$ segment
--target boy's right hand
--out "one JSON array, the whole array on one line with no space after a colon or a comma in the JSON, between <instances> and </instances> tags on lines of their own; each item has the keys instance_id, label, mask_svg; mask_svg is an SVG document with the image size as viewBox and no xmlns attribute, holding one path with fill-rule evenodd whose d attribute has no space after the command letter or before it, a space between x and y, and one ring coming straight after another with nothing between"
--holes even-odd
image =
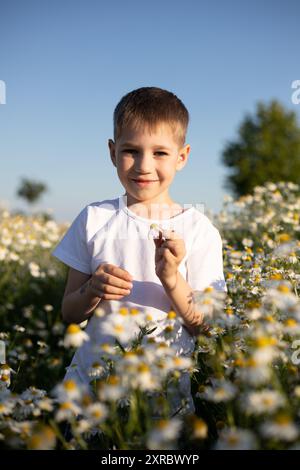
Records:
<instances>
[{"instance_id":1,"label":"boy's right hand","mask_svg":"<svg viewBox=\"0 0 300 470\"><path fill-rule=\"evenodd\" d=\"M90 292L104 300L118 300L130 294L131 290L133 286L132 282L133 280L132 276L125 270L117 266L108 263L104 263L99 265L89 281L88 285Z\"/></svg>"}]
</instances>

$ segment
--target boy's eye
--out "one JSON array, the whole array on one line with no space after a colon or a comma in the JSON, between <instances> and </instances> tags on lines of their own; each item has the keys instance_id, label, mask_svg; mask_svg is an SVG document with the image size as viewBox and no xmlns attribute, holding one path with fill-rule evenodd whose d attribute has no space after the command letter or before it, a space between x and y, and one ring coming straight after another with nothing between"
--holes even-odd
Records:
<instances>
[{"instance_id":1,"label":"boy's eye","mask_svg":"<svg viewBox=\"0 0 300 470\"><path fill-rule=\"evenodd\" d=\"M132 149L125 149L121 152L124 153L133 153L137 151L133 149ZM166 152L162 152L162 151L160 152L155 152L155 154L166 155L168 154Z\"/></svg>"}]
</instances>

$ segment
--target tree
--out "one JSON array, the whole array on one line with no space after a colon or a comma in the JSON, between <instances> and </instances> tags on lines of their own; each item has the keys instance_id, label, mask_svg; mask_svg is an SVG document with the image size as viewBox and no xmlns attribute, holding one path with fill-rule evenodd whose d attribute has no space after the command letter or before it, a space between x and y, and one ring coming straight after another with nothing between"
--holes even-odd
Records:
<instances>
[{"instance_id":1,"label":"tree","mask_svg":"<svg viewBox=\"0 0 300 470\"><path fill-rule=\"evenodd\" d=\"M29 204L33 204L41 197L42 193L48 190L46 185L44 183L38 182L24 178L23 178L18 189L17 190L17 195L20 197L24 198Z\"/></svg>"},{"instance_id":2,"label":"tree","mask_svg":"<svg viewBox=\"0 0 300 470\"><path fill-rule=\"evenodd\" d=\"M278 101L272 100L269 105L258 101L256 116L247 115L239 128L237 141L227 143L222 155L222 162L233 171L227 178L225 186L234 192L235 197L247 194L257 185L262 185L267 181L277 182L282 181L289 181L300 184L300 128L297 122L297 116L295 112L286 110Z\"/></svg>"}]
</instances>

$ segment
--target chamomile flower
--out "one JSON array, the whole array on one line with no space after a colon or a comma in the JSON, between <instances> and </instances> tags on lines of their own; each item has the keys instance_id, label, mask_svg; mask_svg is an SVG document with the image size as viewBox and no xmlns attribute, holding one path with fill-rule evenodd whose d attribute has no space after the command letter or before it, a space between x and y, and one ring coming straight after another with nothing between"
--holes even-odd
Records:
<instances>
[{"instance_id":1,"label":"chamomile flower","mask_svg":"<svg viewBox=\"0 0 300 470\"><path fill-rule=\"evenodd\" d=\"M227 428L221 431L220 436L214 448L217 450L251 450L256 448L257 444L255 436L251 431L245 429L235 428Z\"/></svg>"},{"instance_id":2,"label":"chamomile flower","mask_svg":"<svg viewBox=\"0 0 300 470\"><path fill-rule=\"evenodd\" d=\"M291 441L296 439L299 435L299 426L296 425L288 415L282 413L278 415L273 419L265 422L260 425L260 430L262 435L267 438L274 439L282 441Z\"/></svg>"},{"instance_id":3,"label":"chamomile flower","mask_svg":"<svg viewBox=\"0 0 300 470\"><path fill-rule=\"evenodd\" d=\"M176 449L176 440L179 434L180 430L182 426L182 422L177 418L173 418L169 420L164 420L162 419L157 422L152 430L149 434L147 438L147 448L153 450L161 450Z\"/></svg>"},{"instance_id":4,"label":"chamomile flower","mask_svg":"<svg viewBox=\"0 0 300 470\"><path fill-rule=\"evenodd\" d=\"M193 299L196 306L199 311L204 314L204 319L205 323L209 323L213 321L219 314L223 310L224 306L224 302L226 295L225 291L220 291L215 289L211 286L209 286L202 291L193 291Z\"/></svg>"},{"instance_id":5,"label":"chamomile flower","mask_svg":"<svg viewBox=\"0 0 300 470\"><path fill-rule=\"evenodd\" d=\"M260 390L262 391L249 392L244 396L243 396L241 401L241 405L247 414L253 415L270 414L276 411L281 407L285 405L285 400L283 396L279 392L275 390Z\"/></svg>"},{"instance_id":6,"label":"chamomile flower","mask_svg":"<svg viewBox=\"0 0 300 470\"><path fill-rule=\"evenodd\" d=\"M89 335L84 331L76 324L70 324L67 329L66 334L64 340L64 345L66 348L70 347L74 347L76 348L81 346L84 341L88 341L89 339Z\"/></svg>"},{"instance_id":7,"label":"chamomile flower","mask_svg":"<svg viewBox=\"0 0 300 470\"><path fill-rule=\"evenodd\" d=\"M66 401L61 403L58 409L55 414L55 418L57 422L60 422L66 420L71 420L73 419L80 414L81 410L81 409L78 405L71 401Z\"/></svg>"},{"instance_id":8,"label":"chamomile flower","mask_svg":"<svg viewBox=\"0 0 300 470\"><path fill-rule=\"evenodd\" d=\"M132 319L131 317L127 316L123 316L119 314L110 314L108 318L103 321L102 327L103 333L111 336L117 339L121 344L126 343L132 340L138 335L140 331L138 327Z\"/></svg>"},{"instance_id":9,"label":"chamomile flower","mask_svg":"<svg viewBox=\"0 0 300 470\"><path fill-rule=\"evenodd\" d=\"M136 368L135 374L131 377L131 386L134 388L138 388L145 391L148 390L154 390L159 388L160 384L159 378L155 373L155 368L153 371L148 364L141 362Z\"/></svg>"},{"instance_id":10,"label":"chamomile flower","mask_svg":"<svg viewBox=\"0 0 300 470\"><path fill-rule=\"evenodd\" d=\"M89 367L88 374L92 379L99 378L104 375L106 370L104 365L99 363L100 362L94 362L90 368Z\"/></svg>"},{"instance_id":11,"label":"chamomile flower","mask_svg":"<svg viewBox=\"0 0 300 470\"><path fill-rule=\"evenodd\" d=\"M217 403L220 402L225 402L231 400L235 397L237 390L235 386L228 381L222 380L213 380L213 386L205 386L204 391L202 392L197 392L196 396L203 399Z\"/></svg>"},{"instance_id":12,"label":"chamomile flower","mask_svg":"<svg viewBox=\"0 0 300 470\"><path fill-rule=\"evenodd\" d=\"M40 266L36 263L34 262L30 262L28 266L31 276L37 278L41 277Z\"/></svg>"},{"instance_id":13,"label":"chamomile flower","mask_svg":"<svg viewBox=\"0 0 300 470\"><path fill-rule=\"evenodd\" d=\"M101 380L97 382L97 392L98 396L101 401L115 401L126 395L126 389L118 376L114 375L110 375L106 380Z\"/></svg>"},{"instance_id":14,"label":"chamomile flower","mask_svg":"<svg viewBox=\"0 0 300 470\"><path fill-rule=\"evenodd\" d=\"M33 450L50 450L55 448L56 442L56 437L55 433L51 427L47 425L37 423L33 428L32 433L27 441L27 445L28 449Z\"/></svg>"},{"instance_id":15,"label":"chamomile flower","mask_svg":"<svg viewBox=\"0 0 300 470\"><path fill-rule=\"evenodd\" d=\"M93 425L98 424L105 421L105 420L108 415L108 409L104 404L98 403L92 403L85 408L84 412L88 419L92 421Z\"/></svg>"},{"instance_id":16,"label":"chamomile flower","mask_svg":"<svg viewBox=\"0 0 300 470\"><path fill-rule=\"evenodd\" d=\"M11 382L11 373L15 373L13 372L15 371L6 364L0 364L0 389L3 387L9 387Z\"/></svg>"},{"instance_id":17,"label":"chamomile flower","mask_svg":"<svg viewBox=\"0 0 300 470\"><path fill-rule=\"evenodd\" d=\"M4 401L1 401L0 404L0 416L6 416L12 413L14 409L15 405L15 401L8 399Z\"/></svg>"},{"instance_id":18,"label":"chamomile flower","mask_svg":"<svg viewBox=\"0 0 300 470\"><path fill-rule=\"evenodd\" d=\"M162 231L162 230L158 224L154 223L153 222L150 226L148 233L148 239L157 238L159 238L159 232Z\"/></svg>"},{"instance_id":19,"label":"chamomile flower","mask_svg":"<svg viewBox=\"0 0 300 470\"><path fill-rule=\"evenodd\" d=\"M192 415L192 438L197 439L204 439L207 437L208 431L208 427L204 420L195 416L196 415Z\"/></svg>"},{"instance_id":20,"label":"chamomile flower","mask_svg":"<svg viewBox=\"0 0 300 470\"><path fill-rule=\"evenodd\" d=\"M236 371L237 377L245 383L250 385L257 386L264 384L268 382L271 376L271 370L269 365L257 363L254 358L250 358L245 361Z\"/></svg>"},{"instance_id":21,"label":"chamomile flower","mask_svg":"<svg viewBox=\"0 0 300 470\"><path fill-rule=\"evenodd\" d=\"M84 391L84 387L78 384L73 380L72 379L68 379L66 380L65 380L54 388L53 392L59 402L70 401L75 401L80 399Z\"/></svg>"}]
</instances>

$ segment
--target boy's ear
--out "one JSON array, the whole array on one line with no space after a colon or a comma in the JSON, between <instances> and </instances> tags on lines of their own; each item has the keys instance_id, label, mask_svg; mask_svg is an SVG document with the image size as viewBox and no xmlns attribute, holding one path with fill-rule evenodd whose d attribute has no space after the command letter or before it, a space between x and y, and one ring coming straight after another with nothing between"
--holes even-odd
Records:
<instances>
[{"instance_id":1,"label":"boy's ear","mask_svg":"<svg viewBox=\"0 0 300 470\"><path fill-rule=\"evenodd\" d=\"M186 144L179 152L177 161L176 170L179 171L186 165L190 151L190 145L188 144Z\"/></svg>"},{"instance_id":2,"label":"boy's ear","mask_svg":"<svg viewBox=\"0 0 300 470\"><path fill-rule=\"evenodd\" d=\"M110 154L111 159L114 166L116 167L116 163L115 148L115 144L113 140L109 138L108 143Z\"/></svg>"}]
</instances>

